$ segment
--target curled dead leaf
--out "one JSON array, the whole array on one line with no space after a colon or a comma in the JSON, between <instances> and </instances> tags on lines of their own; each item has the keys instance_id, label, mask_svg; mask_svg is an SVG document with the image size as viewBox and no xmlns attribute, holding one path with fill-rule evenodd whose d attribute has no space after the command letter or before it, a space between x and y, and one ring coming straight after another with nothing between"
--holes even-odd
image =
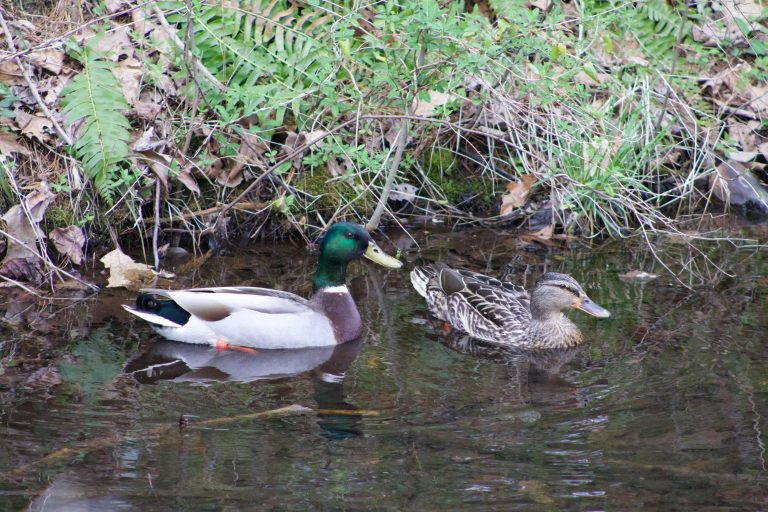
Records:
<instances>
[{"instance_id":1,"label":"curled dead leaf","mask_svg":"<svg viewBox=\"0 0 768 512\"><path fill-rule=\"evenodd\" d=\"M131 290L138 290L151 284L155 279L157 275L155 271L145 264L136 262L131 258L122 252L119 247L103 256L100 260L110 272L107 287L113 288L118 287L124 287Z\"/></svg>"},{"instance_id":2,"label":"curled dead leaf","mask_svg":"<svg viewBox=\"0 0 768 512\"><path fill-rule=\"evenodd\" d=\"M138 98L143 72L140 61L134 58L129 58L119 62L117 67L112 68L112 72L119 81L123 95L129 105L133 105Z\"/></svg>"},{"instance_id":3,"label":"curled dead leaf","mask_svg":"<svg viewBox=\"0 0 768 512\"><path fill-rule=\"evenodd\" d=\"M15 120L20 129L22 134L26 135L29 138L36 138L41 142L47 141L50 137L46 130L50 131L52 127L52 121L46 117L42 116L34 115L29 114L18 108L15 112Z\"/></svg>"},{"instance_id":4,"label":"curled dead leaf","mask_svg":"<svg viewBox=\"0 0 768 512\"><path fill-rule=\"evenodd\" d=\"M71 225L65 228L56 228L49 233L49 237L53 242L58 252L68 257L76 265L80 265L84 257L83 248L85 241L85 237L81 228L75 225Z\"/></svg>"},{"instance_id":5,"label":"curled dead leaf","mask_svg":"<svg viewBox=\"0 0 768 512\"><path fill-rule=\"evenodd\" d=\"M18 142L18 139L13 134L4 131L0 131L0 151L3 155L10 156L15 153L27 156L31 154L30 150Z\"/></svg>"},{"instance_id":6,"label":"curled dead leaf","mask_svg":"<svg viewBox=\"0 0 768 512\"><path fill-rule=\"evenodd\" d=\"M511 182L506 185L507 193L501 196L501 201L500 216L508 215L516 209L524 206L530 194L531 187L536 181L536 176L530 173L521 176L521 181Z\"/></svg>"},{"instance_id":7,"label":"curled dead leaf","mask_svg":"<svg viewBox=\"0 0 768 512\"><path fill-rule=\"evenodd\" d=\"M23 74L15 61L7 60L0 62L0 83L10 86L15 85L20 85L26 83Z\"/></svg>"},{"instance_id":8,"label":"curled dead leaf","mask_svg":"<svg viewBox=\"0 0 768 512\"><path fill-rule=\"evenodd\" d=\"M46 48L48 49L37 50L28 54L28 59L33 66L47 70L57 75L60 74L63 66L64 54L62 51L51 48Z\"/></svg>"},{"instance_id":9,"label":"curled dead leaf","mask_svg":"<svg viewBox=\"0 0 768 512\"><path fill-rule=\"evenodd\" d=\"M98 52L103 52L108 54L111 60L117 62L124 56L133 57L135 50L129 36L130 29L130 25L120 25L116 24L114 28L105 33L99 40L95 46L94 50ZM82 38L89 38L88 33L94 34L93 30L87 29L80 32Z\"/></svg>"}]
</instances>

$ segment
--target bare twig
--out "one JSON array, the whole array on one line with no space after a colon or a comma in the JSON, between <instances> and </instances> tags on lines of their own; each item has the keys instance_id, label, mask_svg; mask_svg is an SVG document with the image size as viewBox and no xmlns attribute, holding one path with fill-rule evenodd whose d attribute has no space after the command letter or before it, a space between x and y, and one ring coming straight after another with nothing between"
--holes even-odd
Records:
<instances>
[{"instance_id":1,"label":"bare twig","mask_svg":"<svg viewBox=\"0 0 768 512\"><path fill-rule=\"evenodd\" d=\"M382 191L375 209L365 227L367 230L372 231L378 228L381 217L386 207L387 202L402 156L407 140L407 136L410 125L409 121L405 119L402 123L395 142L395 153L390 163L390 168Z\"/></svg>"},{"instance_id":2,"label":"bare twig","mask_svg":"<svg viewBox=\"0 0 768 512\"><path fill-rule=\"evenodd\" d=\"M162 190L162 184L160 179L156 178L155 196L154 209L155 221L153 229L153 253L155 270L159 272L160 266L160 258L158 246L160 222L159 223L160 215L160 206Z\"/></svg>"}]
</instances>

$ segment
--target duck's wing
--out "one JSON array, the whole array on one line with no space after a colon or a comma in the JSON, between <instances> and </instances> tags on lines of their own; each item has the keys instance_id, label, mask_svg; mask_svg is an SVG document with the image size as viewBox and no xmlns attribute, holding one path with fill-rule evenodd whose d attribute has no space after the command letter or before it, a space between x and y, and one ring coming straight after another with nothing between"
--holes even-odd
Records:
<instances>
[{"instance_id":1,"label":"duck's wing","mask_svg":"<svg viewBox=\"0 0 768 512\"><path fill-rule=\"evenodd\" d=\"M477 338L497 342L517 333L522 334L530 320L528 293L523 294L515 289L510 290L496 285L493 281L487 282L481 279L473 281L469 281L459 273L450 269L440 271L438 282L446 297L446 320L455 327Z\"/></svg>"},{"instance_id":2,"label":"duck's wing","mask_svg":"<svg viewBox=\"0 0 768 512\"><path fill-rule=\"evenodd\" d=\"M266 314L298 314L305 313L312 309L308 300L289 292L264 288L252 287L220 287L218 288L201 288L182 290L167 290L153 289L141 290L144 292L167 297L194 316L208 322L220 321L236 311L248 310Z\"/></svg>"}]
</instances>

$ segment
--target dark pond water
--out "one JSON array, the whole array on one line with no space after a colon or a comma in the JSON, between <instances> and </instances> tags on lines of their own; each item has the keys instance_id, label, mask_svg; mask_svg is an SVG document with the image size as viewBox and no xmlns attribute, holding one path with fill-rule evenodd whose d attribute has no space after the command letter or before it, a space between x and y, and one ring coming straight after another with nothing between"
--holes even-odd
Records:
<instances>
[{"instance_id":1,"label":"dark pond water","mask_svg":"<svg viewBox=\"0 0 768 512\"><path fill-rule=\"evenodd\" d=\"M108 290L82 302L42 304L17 290L3 289L0 317L0 510L66 511L151 510L371 510L754 511L768 509L767 437L768 425L768 259L763 252L724 244L703 246L705 254L733 277L720 274L698 254L672 239L658 241L655 250L672 270L687 268L686 287L667 273L647 248L625 243L592 248L527 246L514 236L477 231L459 234L417 233L415 243L402 236L393 240L410 263L439 260L497 274L507 264L530 284L545 269L570 273L582 283L594 300L614 313L607 321L572 315L588 339L581 351L541 355L493 353L449 337L429 321L423 301L410 289L407 273L354 264L351 284L367 327L363 340L334 351L231 353L162 342L147 326L127 316L120 308L133 294ZM167 285L176 287L241 284L278 287L306 294L315 259L301 248L284 245L257 245L250 254L212 259ZM633 270L657 272L658 280L624 280L618 275Z\"/></svg>"}]
</instances>

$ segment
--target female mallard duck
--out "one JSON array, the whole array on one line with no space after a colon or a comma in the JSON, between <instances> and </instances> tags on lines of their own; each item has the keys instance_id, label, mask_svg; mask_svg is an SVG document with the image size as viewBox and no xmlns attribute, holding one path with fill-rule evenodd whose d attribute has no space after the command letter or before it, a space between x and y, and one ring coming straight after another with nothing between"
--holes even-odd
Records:
<instances>
[{"instance_id":1,"label":"female mallard duck","mask_svg":"<svg viewBox=\"0 0 768 512\"><path fill-rule=\"evenodd\" d=\"M593 302L574 279L564 274L549 272L539 278L530 294L524 288L470 271L450 268L442 264L417 267L411 272L411 280L416 291L425 298L431 313L452 326L474 337L497 344L516 348L545 349L572 347L583 341L580 331L561 311L566 308L576 308L598 318L607 318L611 313Z\"/></svg>"},{"instance_id":2,"label":"female mallard duck","mask_svg":"<svg viewBox=\"0 0 768 512\"><path fill-rule=\"evenodd\" d=\"M362 226L350 223L337 223L329 228L320 246L318 265L313 281L313 296L308 300L288 292L254 287L230 287L181 290L145 290L138 296L135 306L123 306L127 311L151 323L160 334L171 340L199 344L209 344L220 348L235 347L281 349L333 345L350 341L362 334L362 323L356 306L346 286L346 270L349 262L364 257L388 268L401 268L402 262L384 253Z\"/></svg>"}]
</instances>

